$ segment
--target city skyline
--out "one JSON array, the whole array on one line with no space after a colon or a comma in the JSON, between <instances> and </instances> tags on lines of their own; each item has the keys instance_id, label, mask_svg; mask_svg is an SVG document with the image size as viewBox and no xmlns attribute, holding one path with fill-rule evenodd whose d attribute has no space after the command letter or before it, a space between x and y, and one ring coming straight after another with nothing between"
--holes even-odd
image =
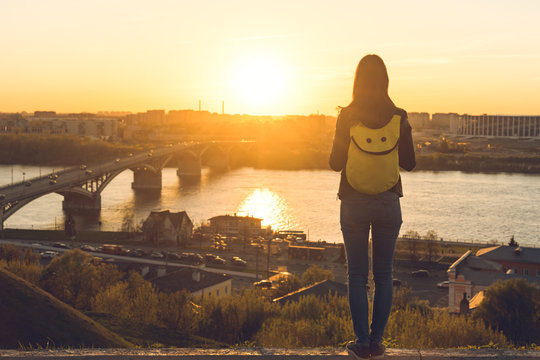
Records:
<instances>
[{"instance_id":1,"label":"city skyline","mask_svg":"<svg viewBox=\"0 0 540 360\"><path fill-rule=\"evenodd\" d=\"M346 1L335 4L303 1L263 4L240 0L232 2L202 1L197 3L160 1L154 4L126 1L81 3L58 0L45 3L30 0L2 4L4 18L0 30L7 35L0 41L5 55L0 60L0 112L54 110L60 113L114 111L144 112L148 109L198 109L200 99L204 110L220 113L225 101L225 113L238 114L275 115L320 113L334 116L338 106L346 106L350 100L355 68L360 58L369 52L379 54L386 62L390 78L389 92L395 103L409 111L535 115L540 113L540 106L535 97L540 91L540 46L536 45L540 30L534 24L540 6L533 1L499 1L453 2L451 6L442 2L411 1L406 4L396 1L374 4Z\"/></svg>"}]
</instances>

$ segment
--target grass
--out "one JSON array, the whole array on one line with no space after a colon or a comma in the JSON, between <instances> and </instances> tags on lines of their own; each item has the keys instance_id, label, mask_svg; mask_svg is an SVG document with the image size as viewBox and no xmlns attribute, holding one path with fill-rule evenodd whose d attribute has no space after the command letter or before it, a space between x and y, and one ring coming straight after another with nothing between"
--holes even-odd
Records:
<instances>
[{"instance_id":1,"label":"grass","mask_svg":"<svg viewBox=\"0 0 540 360\"><path fill-rule=\"evenodd\" d=\"M0 332L0 348L31 348L86 347L132 347L133 345L118 335L105 328L72 307L60 301L48 293L0 267L0 317L1 321Z\"/></svg>"},{"instance_id":2,"label":"grass","mask_svg":"<svg viewBox=\"0 0 540 360\"><path fill-rule=\"evenodd\" d=\"M86 314L94 320L137 346L145 348L152 347L180 347L203 348L220 348L229 347L229 345L213 340L189 334L159 326L119 317L114 315L94 312L90 312Z\"/></svg>"}]
</instances>

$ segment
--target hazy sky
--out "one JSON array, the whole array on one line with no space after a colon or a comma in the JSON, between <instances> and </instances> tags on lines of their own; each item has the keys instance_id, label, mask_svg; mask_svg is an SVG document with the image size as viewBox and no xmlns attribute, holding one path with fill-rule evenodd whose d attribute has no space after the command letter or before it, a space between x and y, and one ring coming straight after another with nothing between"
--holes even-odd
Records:
<instances>
[{"instance_id":1,"label":"hazy sky","mask_svg":"<svg viewBox=\"0 0 540 360\"><path fill-rule=\"evenodd\" d=\"M390 78L390 94L397 105L411 111L506 114L540 114L540 1L498 1L494 0L440 1L349 1L285 0L262 1L252 0L126 1L104 0L0 0L0 112L51 110L63 112L165 109L196 109L200 98L203 109L220 112L224 100L226 113L283 114L336 113L336 107L350 102L355 67L362 56L368 53L378 53L386 62Z\"/></svg>"}]
</instances>

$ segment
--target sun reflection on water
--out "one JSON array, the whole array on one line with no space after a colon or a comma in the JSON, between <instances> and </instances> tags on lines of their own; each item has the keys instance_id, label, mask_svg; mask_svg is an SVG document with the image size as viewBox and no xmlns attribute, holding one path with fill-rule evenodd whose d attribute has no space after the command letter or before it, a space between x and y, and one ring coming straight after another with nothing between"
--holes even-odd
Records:
<instances>
[{"instance_id":1,"label":"sun reflection on water","mask_svg":"<svg viewBox=\"0 0 540 360\"><path fill-rule=\"evenodd\" d=\"M294 220L290 215L286 201L282 199L279 195L266 188L258 188L248 195L238 207L238 213L247 216L251 216L262 219L262 226L270 225L273 230L293 229L296 224Z\"/></svg>"}]
</instances>

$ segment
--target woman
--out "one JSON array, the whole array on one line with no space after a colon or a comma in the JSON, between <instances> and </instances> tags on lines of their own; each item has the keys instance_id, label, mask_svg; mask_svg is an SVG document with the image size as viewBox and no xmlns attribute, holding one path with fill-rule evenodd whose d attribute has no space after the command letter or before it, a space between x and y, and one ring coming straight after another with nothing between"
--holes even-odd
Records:
<instances>
[{"instance_id":1,"label":"woman","mask_svg":"<svg viewBox=\"0 0 540 360\"><path fill-rule=\"evenodd\" d=\"M338 195L341 200L340 219L348 263L348 278L349 302L356 339L347 345L348 352L359 359L376 358L384 355L383 335L392 304L392 267L395 244L402 222L399 198L403 195L399 167L409 171L415 167L415 158L410 125L405 111L396 107L388 95L388 74L384 63L378 55L367 55L358 63L354 83L352 101L347 107L343 108L338 116L330 163L331 169L342 172ZM370 228L372 239L372 268L375 285L375 292L371 325L368 324L368 312L367 285L369 270L368 245Z\"/></svg>"}]
</instances>

